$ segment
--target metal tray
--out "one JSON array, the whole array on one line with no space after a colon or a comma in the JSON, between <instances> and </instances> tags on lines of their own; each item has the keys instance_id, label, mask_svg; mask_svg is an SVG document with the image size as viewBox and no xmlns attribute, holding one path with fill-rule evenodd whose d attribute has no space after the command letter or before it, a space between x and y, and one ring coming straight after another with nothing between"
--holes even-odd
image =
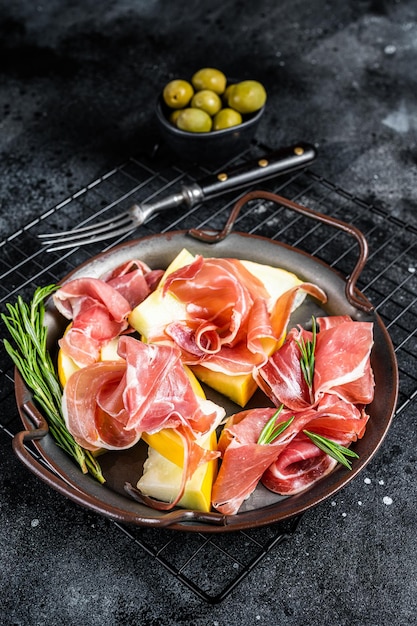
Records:
<instances>
[{"instance_id":1,"label":"metal tray","mask_svg":"<svg viewBox=\"0 0 417 626\"><path fill-rule=\"evenodd\" d=\"M295 496L284 498L273 495L259 487L236 516L225 516L216 512L205 514L179 509L169 513L153 510L130 499L123 490L125 480L135 484L140 475L145 451L141 444L128 451L107 453L99 459L107 482L103 487L89 476L83 474L54 442L49 434L45 420L33 404L29 393L18 374L15 379L16 395L19 411L25 430L18 433L13 440L13 448L20 460L37 476L58 491L78 504L119 522L152 527L168 527L176 530L218 533L259 527L294 518L336 493L355 477L371 459L384 439L392 419L396 404L398 391L398 376L396 359L389 335L381 319L374 311L372 305L356 287L356 281L366 261L367 245L364 236L351 225L306 208L279 196L265 192L252 192L243 197L236 205L229 221L222 233L193 232L193 238L188 231L171 231L122 244L87 261L70 273L63 281L80 276L98 276L128 259L140 258L153 268L165 268L183 247L204 256L245 258L250 260L283 268L295 273L304 280L314 282L324 289L329 297L327 303L321 306L309 299L297 310L293 323L306 323L313 315L350 315L354 320L374 322L374 345L371 358L375 379L375 397L368 409L370 417L364 437L354 445L359 457L351 471L339 466L330 474L307 490ZM354 237L359 248L358 260L349 277L342 276L328 265L296 248L262 237L240 233L229 233L242 204L260 197L283 205L306 216L343 230ZM48 321L51 346L56 346L56 341L62 334L65 322L55 310L50 308ZM54 471L50 471L30 454L25 444L32 440L41 456ZM240 409L223 399L228 415ZM211 398L219 403L218 395Z\"/></svg>"}]
</instances>

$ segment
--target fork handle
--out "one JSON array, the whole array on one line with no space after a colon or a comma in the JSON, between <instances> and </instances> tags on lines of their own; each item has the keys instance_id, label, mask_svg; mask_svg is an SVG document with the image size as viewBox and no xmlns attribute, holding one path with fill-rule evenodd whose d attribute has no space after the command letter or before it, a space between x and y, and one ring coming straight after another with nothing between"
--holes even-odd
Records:
<instances>
[{"instance_id":1,"label":"fork handle","mask_svg":"<svg viewBox=\"0 0 417 626\"><path fill-rule=\"evenodd\" d=\"M132 210L137 224L144 224L153 214L185 204L190 207L202 202L230 191L242 188L256 182L265 180L279 174L283 174L304 167L315 159L317 154L316 149L310 144L301 142L246 162L238 166L218 172L188 185L184 185L181 190L173 194L158 199L148 204L133 204Z\"/></svg>"},{"instance_id":2,"label":"fork handle","mask_svg":"<svg viewBox=\"0 0 417 626\"><path fill-rule=\"evenodd\" d=\"M194 184L200 188L203 199L208 199L224 193L230 190L235 190L253 183L271 178L276 175L286 173L304 167L315 159L317 155L316 149L310 144L301 142L294 145L287 147L250 161L230 169L226 169L214 174L210 175Z\"/></svg>"}]
</instances>

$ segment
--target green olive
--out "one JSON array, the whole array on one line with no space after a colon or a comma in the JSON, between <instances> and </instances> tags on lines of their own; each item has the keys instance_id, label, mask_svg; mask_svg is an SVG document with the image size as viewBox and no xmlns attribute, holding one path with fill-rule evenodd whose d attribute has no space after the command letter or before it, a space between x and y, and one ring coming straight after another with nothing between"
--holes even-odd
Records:
<instances>
[{"instance_id":1,"label":"green olive","mask_svg":"<svg viewBox=\"0 0 417 626\"><path fill-rule=\"evenodd\" d=\"M226 85L226 77L224 73L217 69L213 68L203 68L194 73L191 79L192 84L195 90L198 91L205 89L211 90L220 95L225 91Z\"/></svg>"},{"instance_id":2,"label":"green olive","mask_svg":"<svg viewBox=\"0 0 417 626\"><path fill-rule=\"evenodd\" d=\"M209 132L212 127L212 119L209 114L201 109L188 107L182 110L177 120L177 127L182 130L195 133L202 133Z\"/></svg>"},{"instance_id":3,"label":"green olive","mask_svg":"<svg viewBox=\"0 0 417 626\"><path fill-rule=\"evenodd\" d=\"M220 98L218 94L211 90L207 89L204 89L195 93L191 101L190 106L196 108L201 109L205 111L211 116L215 115L222 107L222 103Z\"/></svg>"},{"instance_id":4,"label":"green olive","mask_svg":"<svg viewBox=\"0 0 417 626\"><path fill-rule=\"evenodd\" d=\"M231 127L236 126L242 123L242 118L241 114L237 111L233 109L229 108L223 108L214 116L213 123L213 131L218 130L226 129Z\"/></svg>"},{"instance_id":5,"label":"green olive","mask_svg":"<svg viewBox=\"0 0 417 626\"><path fill-rule=\"evenodd\" d=\"M169 120L172 125L176 127L177 125L177 120L182 110L183 109L176 109L172 111L169 116Z\"/></svg>"},{"instance_id":6,"label":"green olive","mask_svg":"<svg viewBox=\"0 0 417 626\"><path fill-rule=\"evenodd\" d=\"M227 86L222 96L223 102L224 102L224 106L227 106L228 104L228 100L230 92L234 85L232 84L231 84Z\"/></svg>"},{"instance_id":7,"label":"green olive","mask_svg":"<svg viewBox=\"0 0 417 626\"><path fill-rule=\"evenodd\" d=\"M180 79L175 79L166 84L163 90L163 98L167 106L174 109L178 109L186 107L189 103L194 93L194 90L192 86L188 81Z\"/></svg>"},{"instance_id":8,"label":"green olive","mask_svg":"<svg viewBox=\"0 0 417 626\"><path fill-rule=\"evenodd\" d=\"M230 87L228 94L227 102L229 106L243 114L252 113L262 108L266 101L267 95L264 87L260 82L253 80L246 80L235 84Z\"/></svg>"}]
</instances>

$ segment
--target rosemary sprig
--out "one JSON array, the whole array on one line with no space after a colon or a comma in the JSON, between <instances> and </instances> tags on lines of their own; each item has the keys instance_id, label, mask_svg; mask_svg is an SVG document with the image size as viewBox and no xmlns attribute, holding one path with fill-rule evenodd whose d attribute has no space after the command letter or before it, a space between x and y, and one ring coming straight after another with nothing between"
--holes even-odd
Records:
<instances>
[{"instance_id":1,"label":"rosemary sprig","mask_svg":"<svg viewBox=\"0 0 417 626\"><path fill-rule=\"evenodd\" d=\"M353 451L329 439L318 434L303 430L304 434L308 436L314 444L324 452L343 465L350 470L352 469L351 462L345 457L359 458L359 456Z\"/></svg>"},{"instance_id":2,"label":"rosemary sprig","mask_svg":"<svg viewBox=\"0 0 417 626\"><path fill-rule=\"evenodd\" d=\"M308 387L311 391L313 387L315 360L315 354L317 335L317 329L315 317L312 315L312 340L305 341L304 338L296 342L300 350L301 355L300 360L300 366L305 380Z\"/></svg>"},{"instance_id":3,"label":"rosemary sprig","mask_svg":"<svg viewBox=\"0 0 417 626\"><path fill-rule=\"evenodd\" d=\"M284 405L282 404L278 409L272 416L268 421L262 430L258 439L257 443L261 445L266 445L271 443L291 424L294 419L294 416L284 422L277 424L277 419L282 410Z\"/></svg>"},{"instance_id":4,"label":"rosemary sprig","mask_svg":"<svg viewBox=\"0 0 417 626\"><path fill-rule=\"evenodd\" d=\"M101 483L105 482L100 467L92 453L82 448L74 439L67 429L62 412L62 390L52 359L47 347L47 328L44 324L45 309L44 301L58 288L57 284L36 288L32 301L28 305L19 295L15 305L6 304L7 314L2 313L1 317L15 345L4 338L4 346L26 384L32 392L34 401L38 404L46 418L52 436L58 445L77 461L84 474L89 472Z\"/></svg>"}]
</instances>

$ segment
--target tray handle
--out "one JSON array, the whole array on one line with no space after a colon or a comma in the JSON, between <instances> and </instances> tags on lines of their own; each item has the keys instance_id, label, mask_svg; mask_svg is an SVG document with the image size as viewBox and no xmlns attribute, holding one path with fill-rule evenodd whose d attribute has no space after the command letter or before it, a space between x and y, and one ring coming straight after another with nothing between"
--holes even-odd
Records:
<instances>
[{"instance_id":1,"label":"tray handle","mask_svg":"<svg viewBox=\"0 0 417 626\"><path fill-rule=\"evenodd\" d=\"M26 400L20 407L20 412L30 419L34 424L36 428L20 431L14 436L12 442L12 447L15 454L21 463L35 475L49 486L55 489L62 494L76 500L81 493L55 475L52 469L38 461L36 457L27 449L27 444L36 441L41 440L49 434L49 430L48 423L36 407L31 400Z\"/></svg>"},{"instance_id":2,"label":"tray handle","mask_svg":"<svg viewBox=\"0 0 417 626\"><path fill-rule=\"evenodd\" d=\"M268 191L255 190L247 193L240 198L235 204L224 227L221 231L206 231L202 229L192 229L187 233L196 239L209 243L215 243L223 240L229 235L239 214L242 207L247 203L256 199L262 199L274 202L280 204L301 214L334 227L347 233L356 239L359 247L359 256L354 268L347 280L346 285L346 296L348 301L351 305L364 312L369 313L374 309L373 305L364 297L360 297L361 295L356 286L357 281L366 263L368 255L368 246L366 238L361 231L352 225L296 203L288 199Z\"/></svg>"},{"instance_id":3,"label":"tray handle","mask_svg":"<svg viewBox=\"0 0 417 626\"><path fill-rule=\"evenodd\" d=\"M12 448L19 461L37 477L59 493L82 507L90 509L103 516L103 502L89 493L77 489L55 474L52 467L40 463L29 450L26 444L42 439L49 434L48 423L31 400L27 400L20 407L21 412L33 422L36 428L19 431L12 440ZM225 526L229 523L228 517L222 514L213 512L206 513L187 509L178 509L158 517L144 517L113 508L109 516L116 521L123 522L139 523L144 526L167 528L173 525L189 522Z\"/></svg>"}]
</instances>

